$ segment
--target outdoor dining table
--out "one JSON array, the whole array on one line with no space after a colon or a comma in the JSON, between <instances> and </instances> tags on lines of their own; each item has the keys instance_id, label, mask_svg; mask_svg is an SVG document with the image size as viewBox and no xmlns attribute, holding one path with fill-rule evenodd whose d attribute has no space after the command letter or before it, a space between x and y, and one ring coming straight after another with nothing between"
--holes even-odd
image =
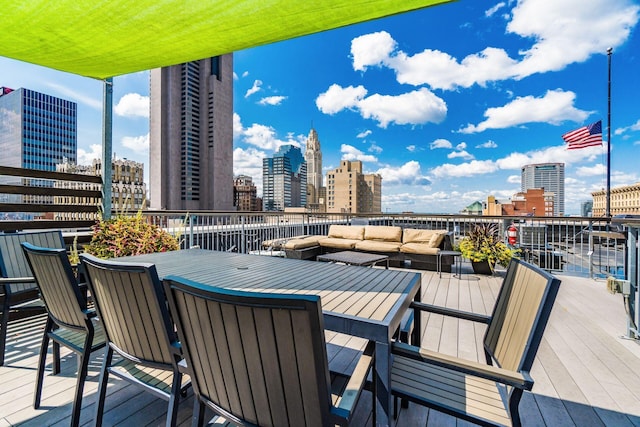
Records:
<instances>
[{"instance_id":1,"label":"outdoor dining table","mask_svg":"<svg viewBox=\"0 0 640 427\"><path fill-rule=\"evenodd\" d=\"M393 419L390 415L393 401L390 391L391 373L391 340L412 300L420 300L421 274L408 271L379 269L300 260L194 249L117 258L120 262L145 262L155 264L160 279L169 275L176 275L205 284L229 289L259 292L320 295L326 329L375 341L375 363L373 375L377 394L376 416L378 425L393 425ZM419 319L415 319L414 330L420 331ZM420 340L417 333L413 341Z\"/></svg>"}]
</instances>

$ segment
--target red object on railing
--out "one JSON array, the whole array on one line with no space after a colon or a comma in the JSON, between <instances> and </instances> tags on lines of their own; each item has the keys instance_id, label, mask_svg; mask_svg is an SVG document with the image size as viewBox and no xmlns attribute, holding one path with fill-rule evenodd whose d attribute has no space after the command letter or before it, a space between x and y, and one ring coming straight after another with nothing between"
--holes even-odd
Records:
<instances>
[{"instance_id":1,"label":"red object on railing","mask_svg":"<svg viewBox=\"0 0 640 427\"><path fill-rule=\"evenodd\" d=\"M517 227L513 224L512 224L508 227L507 231L507 235L508 243L511 246L515 246L517 242Z\"/></svg>"}]
</instances>

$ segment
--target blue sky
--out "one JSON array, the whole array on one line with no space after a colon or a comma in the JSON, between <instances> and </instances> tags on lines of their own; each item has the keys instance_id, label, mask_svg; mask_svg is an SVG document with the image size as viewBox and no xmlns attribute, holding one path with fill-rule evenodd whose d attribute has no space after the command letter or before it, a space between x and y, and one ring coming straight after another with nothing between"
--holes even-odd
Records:
<instances>
[{"instance_id":1,"label":"blue sky","mask_svg":"<svg viewBox=\"0 0 640 427\"><path fill-rule=\"evenodd\" d=\"M520 167L527 163L558 162L566 163L566 212L577 215L581 201L590 200L592 191L604 188L606 181L607 96L607 47L612 47L612 96L611 157L612 187L640 182L640 172L636 163L640 148L640 37L638 30L640 3L626 0L528 0L499 2L463 0L453 3L234 53L234 173L251 175L261 189L261 158L269 156L283 143L303 147L311 126L317 130L322 147L324 171L336 167L341 159L362 160L366 172L383 175L383 212L455 213L476 200L485 200L489 193L506 202L520 187ZM0 86L26 87L78 102L79 162L89 163L100 151L102 84L94 81L0 57ZM117 156L148 163L148 71L114 78L114 150ZM561 134L602 119L605 146L566 151Z\"/></svg>"}]
</instances>

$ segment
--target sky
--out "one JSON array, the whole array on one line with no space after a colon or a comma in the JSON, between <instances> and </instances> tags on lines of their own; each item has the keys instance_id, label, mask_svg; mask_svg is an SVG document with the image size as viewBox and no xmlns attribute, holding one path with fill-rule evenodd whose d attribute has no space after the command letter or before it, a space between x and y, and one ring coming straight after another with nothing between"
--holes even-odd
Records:
<instances>
[{"instance_id":1,"label":"sky","mask_svg":"<svg viewBox=\"0 0 640 427\"><path fill-rule=\"evenodd\" d=\"M635 163L640 153L640 2L629 0L534 0L506 1L462 0L455 2L234 53L234 174L252 175L260 196L262 187L262 158L271 156L283 144L294 144L303 150L311 127L318 131L325 171L336 168L341 160L362 160L364 172L382 175L382 212L456 213L475 201L485 201L489 194L506 203L520 188L520 168L527 163L565 162L565 214L580 214L580 204L591 199L591 192L605 188L608 132L608 50L611 46L611 188L640 182L640 170ZM0 86L24 87L78 102L78 162L87 164L100 155L102 124L102 82L0 57ZM148 176L149 112L149 72L141 72L114 78L114 109L113 142L116 157L143 162ZM562 134L602 119L604 145L567 151Z\"/></svg>"}]
</instances>

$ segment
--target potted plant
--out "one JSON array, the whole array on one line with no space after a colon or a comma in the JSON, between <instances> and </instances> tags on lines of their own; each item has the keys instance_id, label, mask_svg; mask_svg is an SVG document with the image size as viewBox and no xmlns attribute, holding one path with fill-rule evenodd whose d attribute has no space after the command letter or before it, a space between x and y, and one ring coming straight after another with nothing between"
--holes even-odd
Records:
<instances>
[{"instance_id":1,"label":"potted plant","mask_svg":"<svg viewBox=\"0 0 640 427\"><path fill-rule=\"evenodd\" d=\"M119 215L111 219L98 221L93 227L92 241L84 248L85 252L101 258L107 258L179 250L179 241L160 227L150 223L139 212L133 216Z\"/></svg>"},{"instance_id":2,"label":"potted plant","mask_svg":"<svg viewBox=\"0 0 640 427\"><path fill-rule=\"evenodd\" d=\"M504 267L508 265L515 251L507 246L499 237L498 228L496 224L478 224L460 241L459 250L463 257L470 260L475 273L482 274L492 274L495 267L496 263Z\"/></svg>"}]
</instances>

